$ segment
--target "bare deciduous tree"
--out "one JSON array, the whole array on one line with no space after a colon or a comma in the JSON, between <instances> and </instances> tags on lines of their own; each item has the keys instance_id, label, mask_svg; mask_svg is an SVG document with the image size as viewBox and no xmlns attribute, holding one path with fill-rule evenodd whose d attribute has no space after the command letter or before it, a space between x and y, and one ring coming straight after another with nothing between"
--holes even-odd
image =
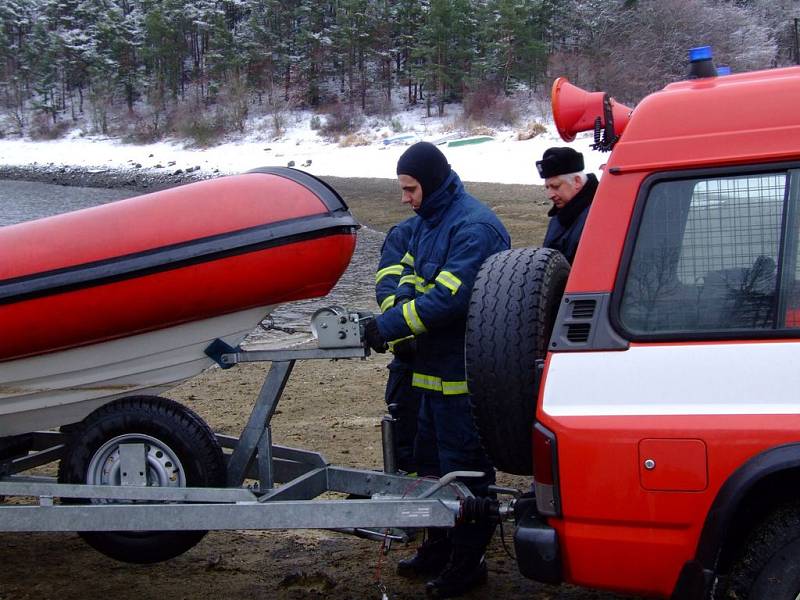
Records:
<instances>
[{"instance_id":1,"label":"bare deciduous tree","mask_svg":"<svg viewBox=\"0 0 800 600\"><path fill-rule=\"evenodd\" d=\"M600 4L594 1L582 3L576 14L586 23L586 38L577 53L581 58L573 67L575 82L588 88L607 90L619 100L633 103L670 82L687 78L687 52L691 47L712 45L716 65L729 65L734 72L773 67L778 47L772 22L762 17L764 11L756 7L712 0L617 0Z\"/></svg>"}]
</instances>

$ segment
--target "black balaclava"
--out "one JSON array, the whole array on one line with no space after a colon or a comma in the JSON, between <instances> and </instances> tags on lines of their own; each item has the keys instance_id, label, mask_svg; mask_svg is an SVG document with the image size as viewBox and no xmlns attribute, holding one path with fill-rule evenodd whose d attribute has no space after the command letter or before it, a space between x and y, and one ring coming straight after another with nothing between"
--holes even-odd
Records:
<instances>
[{"instance_id":1,"label":"black balaclava","mask_svg":"<svg viewBox=\"0 0 800 600\"><path fill-rule=\"evenodd\" d=\"M434 145L428 142L418 142L409 147L401 156L397 164L397 175L409 175L418 181L421 185L424 199L437 190L444 182L451 173L451 168L444 154Z\"/></svg>"}]
</instances>

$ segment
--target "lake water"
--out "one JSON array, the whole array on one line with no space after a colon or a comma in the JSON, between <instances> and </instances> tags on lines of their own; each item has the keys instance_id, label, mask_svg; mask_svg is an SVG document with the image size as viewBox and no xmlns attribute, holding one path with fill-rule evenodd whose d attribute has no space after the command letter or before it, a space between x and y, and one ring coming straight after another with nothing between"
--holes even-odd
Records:
<instances>
[{"instance_id":1,"label":"lake water","mask_svg":"<svg viewBox=\"0 0 800 600\"><path fill-rule=\"evenodd\" d=\"M26 221L85 208L136 195L133 191L72 187L20 181L0 180L0 226Z\"/></svg>"},{"instance_id":2,"label":"lake water","mask_svg":"<svg viewBox=\"0 0 800 600\"><path fill-rule=\"evenodd\" d=\"M384 234L368 229L361 229L358 234L358 242L354 256L347 270L330 294L324 298L296 302L280 306L272 315L275 325L297 329L302 332L308 332L310 317L319 308L336 305L350 309L377 310L374 298L374 275ZM81 209L138 195L134 192L120 190L76 187L7 180L0 180L0 226L7 225ZM272 331L268 332L258 329L248 337L248 342L280 342L283 337L293 343L304 336L288 336L281 332Z\"/></svg>"}]
</instances>

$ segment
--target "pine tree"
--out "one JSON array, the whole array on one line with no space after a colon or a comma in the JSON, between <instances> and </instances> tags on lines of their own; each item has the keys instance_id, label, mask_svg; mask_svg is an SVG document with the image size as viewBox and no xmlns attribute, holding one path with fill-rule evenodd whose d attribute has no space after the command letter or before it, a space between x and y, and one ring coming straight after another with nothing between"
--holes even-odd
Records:
<instances>
[{"instance_id":1,"label":"pine tree","mask_svg":"<svg viewBox=\"0 0 800 600\"><path fill-rule=\"evenodd\" d=\"M409 104L415 104L420 97L420 86L417 78L421 59L414 53L429 7L427 2L420 2L413 0L397 0L393 7L393 21L395 25L393 29L393 46L395 53L395 68L399 82L407 86L407 100Z\"/></svg>"},{"instance_id":2,"label":"pine tree","mask_svg":"<svg viewBox=\"0 0 800 600\"><path fill-rule=\"evenodd\" d=\"M373 39L375 23L375 15L369 9L370 2L366 0L339 0L336 4L335 41L339 78L345 85L340 87L345 89L351 108L359 99L362 110L366 108L366 99L368 84L367 72L368 66L368 51Z\"/></svg>"},{"instance_id":3,"label":"pine tree","mask_svg":"<svg viewBox=\"0 0 800 600\"><path fill-rule=\"evenodd\" d=\"M439 116L443 116L445 102L451 99L457 99L461 97L466 74L471 68L472 48L470 41L473 33L475 23L472 12L472 4L467 0L431 0L428 14L424 25L420 31L419 42L413 54L422 60L418 72L423 84L429 91L427 99L428 112L430 113L431 100L430 91L434 92Z\"/></svg>"},{"instance_id":4,"label":"pine tree","mask_svg":"<svg viewBox=\"0 0 800 600\"><path fill-rule=\"evenodd\" d=\"M268 104L274 106L276 99L275 90L280 87L286 70L289 65L289 51L291 43L283 33L285 19L282 15L284 2L277 0L248 0L245 8L247 19L242 31L241 40L247 67L247 79L249 84L258 94L260 98L266 92Z\"/></svg>"},{"instance_id":5,"label":"pine tree","mask_svg":"<svg viewBox=\"0 0 800 600\"><path fill-rule=\"evenodd\" d=\"M3 94L1 103L18 132L22 133L27 126L26 103L31 89L31 71L27 61L31 54L28 48L33 24L37 19L39 11L38 1L30 2L23 0L9 0L0 5L0 81Z\"/></svg>"},{"instance_id":6,"label":"pine tree","mask_svg":"<svg viewBox=\"0 0 800 600\"><path fill-rule=\"evenodd\" d=\"M59 39L56 33L51 29L53 20L49 19L37 19L32 27L28 42L23 51L23 60L30 72L30 80L32 96L32 108L46 115L54 124L57 120L60 105L58 97L61 64L61 57L59 53Z\"/></svg>"}]
</instances>

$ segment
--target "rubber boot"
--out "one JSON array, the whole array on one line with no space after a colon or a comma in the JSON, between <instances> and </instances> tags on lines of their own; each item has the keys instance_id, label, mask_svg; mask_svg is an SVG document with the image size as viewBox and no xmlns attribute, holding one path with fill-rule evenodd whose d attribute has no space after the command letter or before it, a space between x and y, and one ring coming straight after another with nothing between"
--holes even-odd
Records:
<instances>
[{"instance_id":1,"label":"rubber boot","mask_svg":"<svg viewBox=\"0 0 800 600\"><path fill-rule=\"evenodd\" d=\"M451 598L460 596L485 583L488 577L488 570L483 553L478 554L474 551L462 551L454 550L453 557L446 567L437 577L426 584L426 592L429 597L436 598Z\"/></svg>"},{"instance_id":2,"label":"rubber boot","mask_svg":"<svg viewBox=\"0 0 800 600\"><path fill-rule=\"evenodd\" d=\"M450 558L452 546L448 533L444 530L431 528L427 530L426 539L418 548L416 554L411 558L400 560L397 565L397 574L403 577L429 577L438 575L446 566Z\"/></svg>"}]
</instances>

